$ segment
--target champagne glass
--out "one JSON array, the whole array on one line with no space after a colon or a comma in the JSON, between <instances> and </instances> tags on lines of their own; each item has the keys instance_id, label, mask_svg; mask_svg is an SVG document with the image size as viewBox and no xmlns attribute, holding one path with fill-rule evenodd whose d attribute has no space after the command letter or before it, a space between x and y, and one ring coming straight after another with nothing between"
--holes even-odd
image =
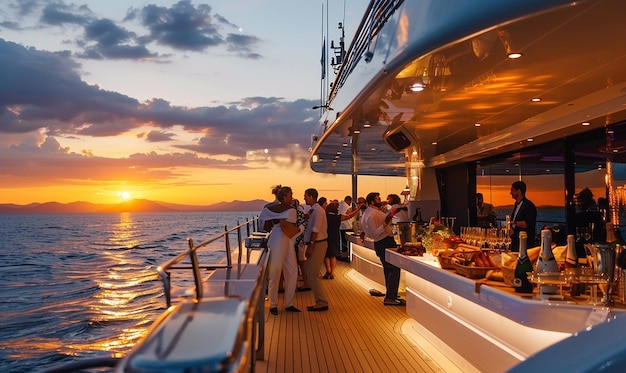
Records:
<instances>
[{"instance_id":1,"label":"champagne glass","mask_svg":"<svg viewBox=\"0 0 626 373\"><path fill-rule=\"evenodd\" d=\"M504 246L505 251L509 251L510 250L510 246L512 242L512 240L508 232L508 228L505 228L503 229L504 243L505 248Z\"/></svg>"}]
</instances>

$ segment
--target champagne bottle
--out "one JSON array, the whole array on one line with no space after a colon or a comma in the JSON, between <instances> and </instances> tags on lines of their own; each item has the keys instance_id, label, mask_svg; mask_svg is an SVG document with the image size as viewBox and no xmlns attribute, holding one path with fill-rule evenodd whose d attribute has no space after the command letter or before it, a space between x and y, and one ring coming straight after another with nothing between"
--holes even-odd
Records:
<instances>
[{"instance_id":1,"label":"champagne bottle","mask_svg":"<svg viewBox=\"0 0 626 373\"><path fill-rule=\"evenodd\" d=\"M586 251L585 244L588 243L583 234L580 233L579 228L576 228L576 239L575 243L576 253L578 261L578 267L587 267L588 264Z\"/></svg>"},{"instance_id":2,"label":"champagne bottle","mask_svg":"<svg viewBox=\"0 0 626 373\"><path fill-rule=\"evenodd\" d=\"M576 251L576 237L573 235L567 235L567 252L565 262L565 269L576 269L578 266L578 259ZM581 288L581 284L575 283L570 284L570 296L580 296L582 290Z\"/></svg>"},{"instance_id":3,"label":"champagne bottle","mask_svg":"<svg viewBox=\"0 0 626 373\"><path fill-rule=\"evenodd\" d=\"M527 233L523 231L519 235L519 255L516 267L515 268L515 275L514 283L515 291L519 293L532 293L533 289L532 284L528 279L527 274L528 272L532 272L532 265L530 260L527 254Z\"/></svg>"},{"instance_id":4,"label":"champagne bottle","mask_svg":"<svg viewBox=\"0 0 626 373\"><path fill-rule=\"evenodd\" d=\"M552 232L548 229L541 230L541 252L535 270L537 273L546 272L558 272L558 265L553 254L551 246L552 242ZM540 294L557 294L557 285L540 285Z\"/></svg>"},{"instance_id":5,"label":"champagne bottle","mask_svg":"<svg viewBox=\"0 0 626 373\"><path fill-rule=\"evenodd\" d=\"M577 268L578 266L578 259L576 251L575 242L575 236L573 235L568 235L567 238L567 252L565 262L565 267L568 268Z\"/></svg>"},{"instance_id":6,"label":"champagne bottle","mask_svg":"<svg viewBox=\"0 0 626 373\"><path fill-rule=\"evenodd\" d=\"M606 237L606 243L611 244L616 243L617 241L614 226L612 222L607 222L605 223Z\"/></svg>"}]
</instances>

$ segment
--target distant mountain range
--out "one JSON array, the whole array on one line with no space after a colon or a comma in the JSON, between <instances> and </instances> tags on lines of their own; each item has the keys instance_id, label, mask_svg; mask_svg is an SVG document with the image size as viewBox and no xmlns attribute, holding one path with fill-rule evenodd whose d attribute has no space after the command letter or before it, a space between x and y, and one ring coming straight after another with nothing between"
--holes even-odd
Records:
<instances>
[{"instance_id":1,"label":"distant mountain range","mask_svg":"<svg viewBox=\"0 0 626 373\"><path fill-rule=\"evenodd\" d=\"M97 204L86 202L74 202L65 204L56 202L34 203L26 205L6 204L0 204L0 214L36 214L59 213L109 213L132 212L190 212L213 211L260 211L268 201L261 200L221 202L212 205L200 206L175 204L157 201L153 201L142 199L134 199L116 204Z\"/></svg>"}]
</instances>

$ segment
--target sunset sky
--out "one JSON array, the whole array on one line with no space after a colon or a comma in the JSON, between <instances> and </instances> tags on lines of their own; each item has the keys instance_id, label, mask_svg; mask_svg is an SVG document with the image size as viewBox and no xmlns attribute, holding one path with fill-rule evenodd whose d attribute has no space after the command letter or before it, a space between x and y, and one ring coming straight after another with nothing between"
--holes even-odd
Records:
<instances>
[{"instance_id":1,"label":"sunset sky","mask_svg":"<svg viewBox=\"0 0 626 373\"><path fill-rule=\"evenodd\" d=\"M275 184L291 185L298 198L306 187L315 187L327 198L341 198L352 190L350 177L316 174L309 170L308 159L311 134L315 133L320 112L310 108L320 103L321 48L325 1L261 0L176 1L25 1L9 0L0 2L0 203L62 202L85 201L100 203L119 203L125 198L143 198L183 204L209 204L230 200L271 199L270 187ZM338 22L345 22L346 36L349 42L369 1L363 0L332 1L327 10L330 39L339 40ZM404 186L404 178L363 178L359 178L359 195L374 190L384 193L399 193Z\"/></svg>"}]
</instances>

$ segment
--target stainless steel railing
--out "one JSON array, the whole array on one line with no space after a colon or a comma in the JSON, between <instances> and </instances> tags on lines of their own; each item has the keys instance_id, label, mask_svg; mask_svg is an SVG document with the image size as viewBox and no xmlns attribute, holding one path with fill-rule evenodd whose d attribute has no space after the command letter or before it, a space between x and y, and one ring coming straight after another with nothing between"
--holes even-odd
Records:
<instances>
[{"instance_id":1,"label":"stainless steel railing","mask_svg":"<svg viewBox=\"0 0 626 373\"><path fill-rule=\"evenodd\" d=\"M187 238L189 249L181 254L170 260L156 269L163 284L167 307L172 306L172 292L171 280L172 272L176 270L191 270L193 273L196 295L194 297L198 300L202 298L201 270L214 270L220 268L232 268L231 245L229 235L236 232L238 245L238 264L242 263L242 254L244 250L242 234L241 230L245 227L248 237L251 233L251 225L253 228L259 218L252 218L243 223L229 229L225 224L224 228L224 232L196 245L191 238ZM211 244L222 239L224 240L224 248L226 256L226 263L203 265L199 263L197 254L200 249L205 248ZM179 264L188 258L191 264ZM247 261L251 252L247 249Z\"/></svg>"}]
</instances>

